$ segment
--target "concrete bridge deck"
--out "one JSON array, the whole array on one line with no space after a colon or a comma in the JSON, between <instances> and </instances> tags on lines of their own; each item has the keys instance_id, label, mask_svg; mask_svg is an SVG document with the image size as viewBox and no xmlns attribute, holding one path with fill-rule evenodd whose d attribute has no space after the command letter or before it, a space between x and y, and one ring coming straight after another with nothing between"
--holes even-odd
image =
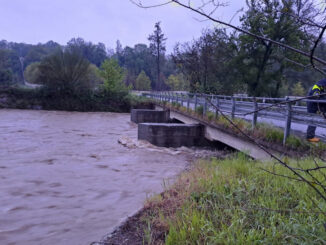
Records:
<instances>
[{"instance_id":1,"label":"concrete bridge deck","mask_svg":"<svg viewBox=\"0 0 326 245\"><path fill-rule=\"evenodd\" d=\"M236 136L225 132L220 129L202 121L194 118L183 113L171 110L170 113L170 119L176 119L184 123L191 124L200 123L205 125L205 136L207 139L221 142L237 150L245 153L253 158L258 160L267 161L271 159L270 155L253 143L246 140L240 138ZM164 110L161 106L156 105L155 109L160 110ZM271 152L275 154L275 152Z\"/></svg>"}]
</instances>

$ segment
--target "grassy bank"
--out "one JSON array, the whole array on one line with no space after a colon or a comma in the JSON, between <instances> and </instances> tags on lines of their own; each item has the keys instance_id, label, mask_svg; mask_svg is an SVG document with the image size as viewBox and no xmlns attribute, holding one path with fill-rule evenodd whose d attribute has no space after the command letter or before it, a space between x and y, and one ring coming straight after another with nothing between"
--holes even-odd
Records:
<instances>
[{"instance_id":1,"label":"grassy bank","mask_svg":"<svg viewBox=\"0 0 326 245\"><path fill-rule=\"evenodd\" d=\"M201 162L189 172L184 173L172 187L159 196L152 198L145 207L146 213L141 219L145 222L143 238L145 244L291 244L326 244L325 216L321 212L326 212L326 204L305 184L282 177L278 177L261 170L263 168L270 170L274 170L278 173L293 176L289 171L280 166L269 163L261 163L250 160L241 155L223 160L213 160L209 162ZM312 159L306 159L299 162L292 162L294 166L303 166L307 167L313 165Z\"/></svg>"},{"instance_id":2,"label":"grassy bank","mask_svg":"<svg viewBox=\"0 0 326 245\"><path fill-rule=\"evenodd\" d=\"M122 112L130 112L130 108L151 108L154 106L150 101L140 97L131 95L127 93L111 93L100 90L91 91L91 90L78 93L71 92L59 93L55 93L51 90L40 88L35 89L31 88L11 87L7 88L0 88L0 108L25 109L63 110L70 111L99 111Z\"/></svg>"}]
</instances>

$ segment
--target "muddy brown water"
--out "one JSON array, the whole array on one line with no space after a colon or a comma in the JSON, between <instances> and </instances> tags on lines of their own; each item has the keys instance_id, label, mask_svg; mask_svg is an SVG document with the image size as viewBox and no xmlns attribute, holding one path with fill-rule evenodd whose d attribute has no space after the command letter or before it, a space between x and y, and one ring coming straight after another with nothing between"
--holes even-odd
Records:
<instances>
[{"instance_id":1,"label":"muddy brown water","mask_svg":"<svg viewBox=\"0 0 326 245\"><path fill-rule=\"evenodd\" d=\"M137 133L137 126L130 122L130 114L61 112L53 111L11 110L3 109L0 112L0 244L86 244L100 240L103 235L108 234L127 217L131 215L141 208L146 198L153 193L162 191L164 180L167 182L171 180L184 169L187 162L187 154L172 154L168 151L158 151L149 147L126 147L118 143L118 139L123 136L135 140Z\"/></svg>"}]
</instances>

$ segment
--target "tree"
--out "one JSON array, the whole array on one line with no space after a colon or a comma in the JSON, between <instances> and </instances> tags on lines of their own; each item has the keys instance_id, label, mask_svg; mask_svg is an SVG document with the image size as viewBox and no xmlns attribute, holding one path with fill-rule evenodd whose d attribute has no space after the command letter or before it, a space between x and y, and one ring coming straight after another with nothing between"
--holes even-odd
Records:
<instances>
[{"instance_id":1,"label":"tree","mask_svg":"<svg viewBox=\"0 0 326 245\"><path fill-rule=\"evenodd\" d=\"M171 90L178 91L188 91L189 89L189 83L187 79L185 79L184 75L180 73L175 75L171 74L168 78L167 81L167 85L169 86Z\"/></svg>"},{"instance_id":2,"label":"tree","mask_svg":"<svg viewBox=\"0 0 326 245\"><path fill-rule=\"evenodd\" d=\"M27 66L24 71L24 76L27 82L35 84L40 83L43 81L38 81L39 77L40 77L40 73L39 68L40 62L34 62Z\"/></svg>"},{"instance_id":3,"label":"tree","mask_svg":"<svg viewBox=\"0 0 326 245\"><path fill-rule=\"evenodd\" d=\"M301 82L300 81L298 82L293 86L292 91L292 95L297 96L306 96L304 95L308 93L305 92L305 89L304 89Z\"/></svg>"},{"instance_id":4,"label":"tree","mask_svg":"<svg viewBox=\"0 0 326 245\"><path fill-rule=\"evenodd\" d=\"M263 40L258 40L254 37L245 33L239 34L238 46L241 48L238 57L238 66L243 74L245 83L248 84L249 93L255 96L268 96L275 97L280 95L283 77L286 69L294 68L299 69L287 60L290 59L295 62L299 62L303 61L301 57L275 45L271 42L267 42ZM307 50L311 36L303 31L302 25L289 15L298 12L303 6L296 5L294 0L283 1L282 3L278 0L273 0L267 1L261 0L247 1L248 6L248 10L241 19L242 23L242 29L257 35L262 35L267 38L272 39L283 44L303 50Z\"/></svg>"},{"instance_id":5,"label":"tree","mask_svg":"<svg viewBox=\"0 0 326 245\"><path fill-rule=\"evenodd\" d=\"M135 89L138 90L151 90L151 81L144 71L141 71L141 72L138 76L135 83Z\"/></svg>"},{"instance_id":6,"label":"tree","mask_svg":"<svg viewBox=\"0 0 326 245\"><path fill-rule=\"evenodd\" d=\"M5 50L0 50L0 86L6 86L10 85L13 81L13 73L11 69L10 64L8 61L9 55L9 51Z\"/></svg>"},{"instance_id":7,"label":"tree","mask_svg":"<svg viewBox=\"0 0 326 245\"><path fill-rule=\"evenodd\" d=\"M310 52L303 50L301 50L283 43L282 41L277 41L267 37L262 34L256 34L231 24L232 23L218 19L213 16L216 11L222 7L226 6L226 4L220 1L210 0L199 1L196 3L184 0L173 0L156 4L151 6L149 5L144 5L142 0L134 1L136 0L129 0L134 4L142 8L147 8L158 7L169 4L175 4L191 11L217 24L220 24L233 29L238 32L246 34L259 40L267 42L289 51L291 51L303 57L308 57L313 68L326 76L326 73L320 67L326 65L326 60L315 56L315 52L318 47L318 44L322 41L323 35L326 30L326 19L324 15L325 10L320 8L320 4L314 1L309 0L285 1L281 1L285 6L285 8L281 10L286 12L288 9L287 3L291 2L298 6L297 12L289 12L289 15L297 22L302 24L307 32L314 30L320 34L315 36L314 40L311 44ZM264 1L265 3L269 3L269 1Z\"/></svg>"},{"instance_id":8,"label":"tree","mask_svg":"<svg viewBox=\"0 0 326 245\"><path fill-rule=\"evenodd\" d=\"M88 78L89 71L89 67L90 63L83 57L81 53L76 50L71 50L67 49L65 50L59 50L54 54L47 57L42 60L38 67L39 71L39 76L36 81L42 81L42 82L48 90L54 94L65 95L79 94L80 93L90 89L93 85L91 81Z\"/></svg>"},{"instance_id":9,"label":"tree","mask_svg":"<svg viewBox=\"0 0 326 245\"><path fill-rule=\"evenodd\" d=\"M146 44L136 44L133 48L128 46L122 49L121 47L117 46L117 53L114 54L113 58L117 59L120 66L126 69L127 73L126 75L125 82L128 85L132 84L134 86L137 77L143 70L152 82L154 80L155 70L155 60L152 54L150 49L148 48Z\"/></svg>"},{"instance_id":10,"label":"tree","mask_svg":"<svg viewBox=\"0 0 326 245\"><path fill-rule=\"evenodd\" d=\"M237 65L234 64L234 59L237 54L237 46L234 42L234 37L228 35L225 29L216 29L212 30L205 30L200 38L184 44L178 44L175 48L172 56L177 68L190 83L190 91L195 92L215 93L224 94L231 94L240 90L243 91L243 87L242 79L237 76Z\"/></svg>"},{"instance_id":11,"label":"tree","mask_svg":"<svg viewBox=\"0 0 326 245\"><path fill-rule=\"evenodd\" d=\"M100 74L104 80L103 88L105 92L117 94L118 93L127 93L130 88L125 85L123 81L124 81L125 75L126 74L125 70L121 67L119 65L116 59L109 59L109 60L105 60L102 64L100 70Z\"/></svg>"},{"instance_id":12,"label":"tree","mask_svg":"<svg viewBox=\"0 0 326 245\"><path fill-rule=\"evenodd\" d=\"M160 91L163 87L161 79L161 66L162 61L164 58L165 50L166 50L165 46L165 42L168 38L165 38L160 26L160 22L157 22L155 25L154 33L149 36L148 39L150 42L150 48L156 60L156 66L157 78L156 83L154 87Z\"/></svg>"},{"instance_id":13,"label":"tree","mask_svg":"<svg viewBox=\"0 0 326 245\"><path fill-rule=\"evenodd\" d=\"M77 50L77 52L79 52L90 62L98 67L102 64L103 61L107 58L106 49L105 45L103 43L99 43L96 45L91 42L86 42L84 39L80 38L72 38L67 44L67 49Z\"/></svg>"}]
</instances>

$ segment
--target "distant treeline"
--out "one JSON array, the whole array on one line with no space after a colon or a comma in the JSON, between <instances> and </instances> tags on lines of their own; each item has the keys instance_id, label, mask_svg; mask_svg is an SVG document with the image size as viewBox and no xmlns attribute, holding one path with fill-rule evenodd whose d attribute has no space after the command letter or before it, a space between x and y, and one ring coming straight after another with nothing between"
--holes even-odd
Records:
<instances>
[{"instance_id":1,"label":"distant treeline","mask_svg":"<svg viewBox=\"0 0 326 245\"><path fill-rule=\"evenodd\" d=\"M155 25L154 31L148 38L149 44L137 44L133 47L124 47L118 40L115 49L107 49L103 43L94 44L81 38L73 38L64 47L52 41L42 44L33 45L3 41L0 42L0 85L21 84L24 80L33 83L46 84L46 75L40 75L42 64L47 58L61 50L73 50L87 60L90 64L88 78L93 85L93 89L101 87L104 83L103 75L105 63L111 63L110 73L117 69L122 74L119 78L128 89L145 90L187 90L193 92L201 92L221 94L248 93L248 95L277 97L289 95L305 95L310 86L317 80L322 78L320 74L311 68L309 57L304 57L267 41L258 40L244 33L228 31L224 29L218 28L204 30L199 38L188 42L176 44L173 52L167 56L165 49L165 43L166 39L158 21ZM267 1L247 1L248 9L240 19L240 27L244 30L276 41L308 53L319 33L312 25L310 29L297 19L292 18L293 14L302 9L306 5L298 5L294 0L286 1L275 0ZM326 44L322 40L314 52L315 56L326 60ZM314 16L315 11L310 5L305 10L306 18Z\"/></svg>"}]
</instances>

